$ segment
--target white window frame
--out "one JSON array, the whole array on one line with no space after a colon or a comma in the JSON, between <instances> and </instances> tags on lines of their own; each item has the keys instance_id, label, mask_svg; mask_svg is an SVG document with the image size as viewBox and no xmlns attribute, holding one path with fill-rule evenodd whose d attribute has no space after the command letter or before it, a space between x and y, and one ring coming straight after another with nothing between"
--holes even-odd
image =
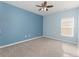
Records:
<instances>
[{"instance_id":1,"label":"white window frame","mask_svg":"<svg viewBox=\"0 0 79 59\"><path fill-rule=\"evenodd\" d=\"M73 37L74 35L74 17L63 17L61 20L61 35L64 36L69 37ZM65 34L62 32L62 28L72 28L72 34L70 35ZM72 23L69 23L69 27L67 23L66 25L64 24L63 26L63 23L65 23L66 22L70 22Z\"/></svg>"}]
</instances>

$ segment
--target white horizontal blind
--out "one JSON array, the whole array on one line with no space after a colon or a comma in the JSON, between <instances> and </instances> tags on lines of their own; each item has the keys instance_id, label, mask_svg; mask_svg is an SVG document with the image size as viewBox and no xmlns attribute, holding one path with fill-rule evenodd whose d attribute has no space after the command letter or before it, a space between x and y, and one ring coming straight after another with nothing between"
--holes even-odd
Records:
<instances>
[{"instance_id":1,"label":"white horizontal blind","mask_svg":"<svg viewBox=\"0 0 79 59\"><path fill-rule=\"evenodd\" d=\"M64 17L63 19L62 17L61 24L61 35L71 37L75 36L74 35L74 17Z\"/></svg>"}]
</instances>

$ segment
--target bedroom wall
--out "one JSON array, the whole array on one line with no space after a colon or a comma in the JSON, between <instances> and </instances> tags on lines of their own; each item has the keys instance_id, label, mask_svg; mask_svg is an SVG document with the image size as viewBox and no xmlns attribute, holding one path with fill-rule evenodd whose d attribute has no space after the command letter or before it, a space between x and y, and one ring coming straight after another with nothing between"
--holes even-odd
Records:
<instances>
[{"instance_id":1,"label":"bedroom wall","mask_svg":"<svg viewBox=\"0 0 79 59\"><path fill-rule=\"evenodd\" d=\"M78 44L78 48L79 46L79 8L78 10L78 23L77 21L78 25L78 43L77 41ZM79 51L78 50L78 52L79 52Z\"/></svg>"},{"instance_id":2,"label":"bedroom wall","mask_svg":"<svg viewBox=\"0 0 79 59\"><path fill-rule=\"evenodd\" d=\"M74 9L68 10L67 11L57 12L43 17L43 23L44 21L43 26L43 35L47 37L53 38L54 39L59 40L70 43L77 44L78 40L78 8ZM74 30L74 37L66 37L61 35L61 21L62 17L66 17L67 16L74 16L75 21L73 22L75 23L74 27L75 25Z\"/></svg>"},{"instance_id":3,"label":"bedroom wall","mask_svg":"<svg viewBox=\"0 0 79 59\"><path fill-rule=\"evenodd\" d=\"M28 11L26 11L22 9L16 7L2 2L0 2L0 46L3 46L9 44L15 43L19 41L26 40L30 39L31 38L42 36L43 30L43 16L38 15L30 12Z\"/></svg>"}]
</instances>

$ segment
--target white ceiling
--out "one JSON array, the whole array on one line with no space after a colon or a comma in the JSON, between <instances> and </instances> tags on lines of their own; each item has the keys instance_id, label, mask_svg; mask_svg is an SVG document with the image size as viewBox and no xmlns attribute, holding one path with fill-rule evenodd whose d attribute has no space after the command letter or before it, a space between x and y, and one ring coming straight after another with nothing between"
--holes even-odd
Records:
<instances>
[{"instance_id":1,"label":"white ceiling","mask_svg":"<svg viewBox=\"0 0 79 59\"><path fill-rule=\"evenodd\" d=\"M52 5L50 4L54 5L54 7L49 9L47 12L42 12L38 11L39 8L34 5L38 5L42 3L44 1L5 1L6 3L11 4L18 7L32 12L40 15L46 15L57 12L66 10L74 8L79 7L79 2L77 1L48 1L48 5Z\"/></svg>"}]
</instances>

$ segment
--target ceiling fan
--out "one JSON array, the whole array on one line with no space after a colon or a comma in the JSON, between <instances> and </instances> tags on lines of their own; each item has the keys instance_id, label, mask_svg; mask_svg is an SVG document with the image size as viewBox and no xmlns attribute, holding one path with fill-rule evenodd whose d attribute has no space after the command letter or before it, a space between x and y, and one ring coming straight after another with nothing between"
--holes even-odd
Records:
<instances>
[{"instance_id":1,"label":"ceiling fan","mask_svg":"<svg viewBox=\"0 0 79 59\"><path fill-rule=\"evenodd\" d=\"M52 5L47 5L47 1L45 1L40 5L36 5L36 7L40 7L39 11L48 11L48 7L49 8L55 7Z\"/></svg>"}]
</instances>

